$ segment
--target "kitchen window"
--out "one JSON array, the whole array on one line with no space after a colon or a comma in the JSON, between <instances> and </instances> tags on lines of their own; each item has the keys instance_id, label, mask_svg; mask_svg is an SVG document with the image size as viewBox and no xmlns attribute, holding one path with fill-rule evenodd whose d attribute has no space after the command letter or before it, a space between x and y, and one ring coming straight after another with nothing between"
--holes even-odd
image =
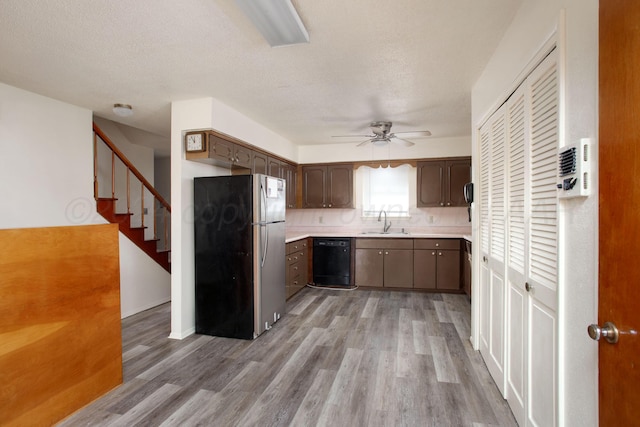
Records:
<instances>
[{"instance_id":1,"label":"kitchen window","mask_svg":"<svg viewBox=\"0 0 640 427\"><path fill-rule=\"evenodd\" d=\"M412 173L411 166L406 164L395 167L386 167L372 168L365 166L361 167L362 191L362 213L363 217L377 217L381 210L385 210L388 217L409 217L409 211L411 179Z\"/></svg>"}]
</instances>

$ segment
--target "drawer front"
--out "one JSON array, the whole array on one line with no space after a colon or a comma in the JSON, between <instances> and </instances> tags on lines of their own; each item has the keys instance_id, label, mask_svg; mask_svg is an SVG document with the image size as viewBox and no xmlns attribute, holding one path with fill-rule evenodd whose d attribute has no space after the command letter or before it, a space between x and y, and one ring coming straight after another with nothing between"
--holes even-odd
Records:
<instances>
[{"instance_id":1,"label":"drawer front","mask_svg":"<svg viewBox=\"0 0 640 427\"><path fill-rule=\"evenodd\" d=\"M359 249L413 249L413 239L407 238L398 239L390 238L356 238L356 248Z\"/></svg>"},{"instance_id":2,"label":"drawer front","mask_svg":"<svg viewBox=\"0 0 640 427\"><path fill-rule=\"evenodd\" d=\"M298 262L302 259L301 254L298 252L293 252L293 253L286 255L285 261L286 259L287 264Z\"/></svg>"},{"instance_id":3,"label":"drawer front","mask_svg":"<svg viewBox=\"0 0 640 427\"><path fill-rule=\"evenodd\" d=\"M414 249L442 249L461 250L461 239L414 239Z\"/></svg>"},{"instance_id":4,"label":"drawer front","mask_svg":"<svg viewBox=\"0 0 640 427\"><path fill-rule=\"evenodd\" d=\"M289 276L290 283L295 280L298 280L300 275L300 263L296 262L292 262L287 265Z\"/></svg>"},{"instance_id":5,"label":"drawer front","mask_svg":"<svg viewBox=\"0 0 640 427\"><path fill-rule=\"evenodd\" d=\"M292 254L292 253L301 251L306 250L307 246L308 246L307 239L303 239L295 241L286 244L286 253L288 254Z\"/></svg>"}]
</instances>

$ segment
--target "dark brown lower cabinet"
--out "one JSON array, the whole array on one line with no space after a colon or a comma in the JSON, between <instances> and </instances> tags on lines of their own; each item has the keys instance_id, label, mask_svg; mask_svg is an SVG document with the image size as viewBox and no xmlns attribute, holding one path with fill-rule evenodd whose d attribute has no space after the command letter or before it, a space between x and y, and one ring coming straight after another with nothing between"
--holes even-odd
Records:
<instances>
[{"instance_id":1,"label":"dark brown lower cabinet","mask_svg":"<svg viewBox=\"0 0 640 427\"><path fill-rule=\"evenodd\" d=\"M462 254L463 258L462 260L463 270L463 280L462 278L464 292L471 298L471 272L472 268L471 249L471 242L464 240L463 243L465 245L465 249Z\"/></svg>"},{"instance_id":2,"label":"dark brown lower cabinet","mask_svg":"<svg viewBox=\"0 0 640 427\"><path fill-rule=\"evenodd\" d=\"M422 249L414 249L414 288L423 289L437 289L436 282L437 281L436 274L436 260L437 254L436 250Z\"/></svg>"},{"instance_id":3,"label":"dark brown lower cabinet","mask_svg":"<svg viewBox=\"0 0 640 427\"><path fill-rule=\"evenodd\" d=\"M414 279L413 266L414 262L413 257L413 249L388 249L384 251L384 287L389 287L412 288Z\"/></svg>"},{"instance_id":4,"label":"dark brown lower cabinet","mask_svg":"<svg viewBox=\"0 0 640 427\"><path fill-rule=\"evenodd\" d=\"M389 238L371 239L356 239L356 261L355 282L357 286L413 288L413 239L393 239Z\"/></svg>"},{"instance_id":5,"label":"dark brown lower cabinet","mask_svg":"<svg viewBox=\"0 0 640 427\"><path fill-rule=\"evenodd\" d=\"M414 287L422 289L455 290L460 290L460 272L461 268L460 259L460 246L461 244L459 239L416 239L414 246Z\"/></svg>"},{"instance_id":6,"label":"dark brown lower cabinet","mask_svg":"<svg viewBox=\"0 0 640 427\"><path fill-rule=\"evenodd\" d=\"M285 262L286 267L285 274L286 298L289 298L305 287L308 281L308 239L302 239L294 242L287 243L286 248L286 253L287 251Z\"/></svg>"},{"instance_id":7,"label":"dark brown lower cabinet","mask_svg":"<svg viewBox=\"0 0 640 427\"><path fill-rule=\"evenodd\" d=\"M384 272L383 255L383 249L357 248L358 240L356 240L355 269L355 283L359 286L383 287Z\"/></svg>"},{"instance_id":8,"label":"dark brown lower cabinet","mask_svg":"<svg viewBox=\"0 0 640 427\"><path fill-rule=\"evenodd\" d=\"M446 290L460 290L460 250L440 250L438 252L436 270L437 271L436 288Z\"/></svg>"}]
</instances>

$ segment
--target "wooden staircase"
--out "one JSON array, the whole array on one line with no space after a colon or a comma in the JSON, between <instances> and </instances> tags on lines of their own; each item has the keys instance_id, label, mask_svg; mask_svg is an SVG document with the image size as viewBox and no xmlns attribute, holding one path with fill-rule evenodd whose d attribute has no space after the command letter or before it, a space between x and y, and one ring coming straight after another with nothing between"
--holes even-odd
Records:
<instances>
[{"instance_id":1,"label":"wooden staircase","mask_svg":"<svg viewBox=\"0 0 640 427\"><path fill-rule=\"evenodd\" d=\"M109 222L118 224L120 231L149 256L167 271L171 273L170 244L170 206L115 145L94 122L94 195L97 205L97 212ZM152 198L153 237L150 238L144 219L148 210L145 206L145 198ZM126 213L117 213L117 192L126 193ZM131 203L131 180L137 180L140 185L137 203ZM101 196L99 190L109 178L111 182L111 189L109 197ZM119 189L116 177L118 168L123 177L118 177L118 182L122 182ZM134 216L140 224L132 225ZM159 222L162 233L160 239L158 235ZM110 174L105 172L110 167ZM104 143L99 147L98 142ZM103 185L98 185L101 180Z\"/></svg>"},{"instance_id":2,"label":"wooden staircase","mask_svg":"<svg viewBox=\"0 0 640 427\"><path fill-rule=\"evenodd\" d=\"M153 259L167 271L171 273L170 256L170 249L159 249L157 246L160 239L156 238L149 240L145 239L145 231L148 227L131 227L131 213L116 213L116 203L117 199L107 198L97 198L97 210L99 214L111 223L117 223L120 231L142 250Z\"/></svg>"}]
</instances>

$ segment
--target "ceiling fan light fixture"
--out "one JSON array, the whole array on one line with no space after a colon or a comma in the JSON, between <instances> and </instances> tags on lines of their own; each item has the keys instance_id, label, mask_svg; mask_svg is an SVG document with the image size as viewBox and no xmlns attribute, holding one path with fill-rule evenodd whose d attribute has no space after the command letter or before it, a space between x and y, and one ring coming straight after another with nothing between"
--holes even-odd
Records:
<instances>
[{"instance_id":1,"label":"ceiling fan light fixture","mask_svg":"<svg viewBox=\"0 0 640 427\"><path fill-rule=\"evenodd\" d=\"M416 144L404 137L426 137L431 136L431 132L426 130L424 131L414 131L393 133L391 132L392 122L388 121L374 121L369 124L372 134L370 135L344 135L332 136L335 137L365 137L370 138L357 144L357 146L363 146L369 142L372 146L380 146L389 145L390 142L398 143L406 147L410 147Z\"/></svg>"},{"instance_id":2,"label":"ceiling fan light fixture","mask_svg":"<svg viewBox=\"0 0 640 427\"><path fill-rule=\"evenodd\" d=\"M114 114L121 117L129 117L133 115L132 105L126 104L116 103L118 104L114 104L113 109Z\"/></svg>"},{"instance_id":3,"label":"ceiling fan light fixture","mask_svg":"<svg viewBox=\"0 0 640 427\"><path fill-rule=\"evenodd\" d=\"M309 43L309 35L296 10L290 0L236 0L237 5L252 22L271 46L274 47L305 43Z\"/></svg>"}]
</instances>

